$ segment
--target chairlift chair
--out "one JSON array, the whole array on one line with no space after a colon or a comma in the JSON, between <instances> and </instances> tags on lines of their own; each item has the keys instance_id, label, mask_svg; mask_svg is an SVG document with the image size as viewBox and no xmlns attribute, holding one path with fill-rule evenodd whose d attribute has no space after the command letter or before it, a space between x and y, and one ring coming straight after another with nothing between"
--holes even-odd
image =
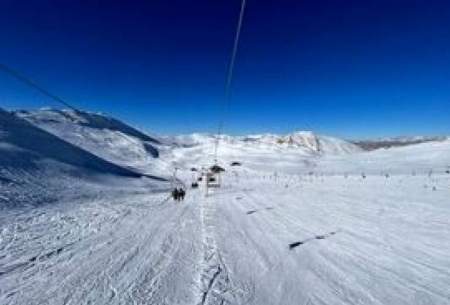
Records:
<instances>
[{"instance_id":1,"label":"chairlift chair","mask_svg":"<svg viewBox=\"0 0 450 305\"><path fill-rule=\"evenodd\" d=\"M206 175L206 179L207 187L210 188L215 188L220 187L220 177L218 173L208 172Z\"/></svg>"},{"instance_id":2,"label":"chairlift chair","mask_svg":"<svg viewBox=\"0 0 450 305\"><path fill-rule=\"evenodd\" d=\"M226 170L222 167L216 164L210 167L210 172L216 174L220 173L225 171Z\"/></svg>"}]
</instances>

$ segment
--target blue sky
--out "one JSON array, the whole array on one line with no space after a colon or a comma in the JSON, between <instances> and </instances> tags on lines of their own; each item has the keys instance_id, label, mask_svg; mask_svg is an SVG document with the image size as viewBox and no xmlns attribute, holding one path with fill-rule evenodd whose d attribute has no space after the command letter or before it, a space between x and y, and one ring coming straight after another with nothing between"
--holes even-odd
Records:
<instances>
[{"instance_id":1,"label":"blue sky","mask_svg":"<svg viewBox=\"0 0 450 305\"><path fill-rule=\"evenodd\" d=\"M371 1L283 1L247 0L247 8L236 66L232 100L225 124L225 132L235 134L266 132L286 132L303 129L349 138L423 134L450 134L450 1L383 0ZM199 131L214 132L217 127L228 61L240 4L239 0L196 1L178 0L128 1L52 1L40 0L20 1L6 0L0 2L0 56L2 63L21 71L51 91L83 109L108 113L152 132L169 134ZM0 72L0 108L35 108L59 105Z\"/></svg>"}]
</instances>

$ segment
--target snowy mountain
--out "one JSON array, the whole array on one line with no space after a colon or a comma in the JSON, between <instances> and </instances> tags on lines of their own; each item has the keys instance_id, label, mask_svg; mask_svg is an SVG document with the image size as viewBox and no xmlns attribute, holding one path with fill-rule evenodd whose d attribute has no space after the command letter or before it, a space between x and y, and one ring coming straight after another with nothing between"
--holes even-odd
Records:
<instances>
[{"instance_id":1,"label":"snowy mountain","mask_svg":"<svg viewBox=\"0 0 450 305\"><path fill-rule=\"evenodd\" d=\"M58 137L115 164L141 172L166 177L172 173L174 166L182 167L202 164L205 165L213 162L216 136L205 134L195 134L170 137L151 137L116 119L99 114L69 110L42 109L37 111L15 111L14 115L24 119ZM327 155L336 155L356 153L363 150L354 144L337 138L313 134L313 132L301 131L285 135L268 134L245 136L235 136L221 135L219 143L219 152L225 163L237 159L260 160L260 155L269 155L277 160L281 155L301 163L312 163L309 159Z\"/></svg>"},{"instance_id":2,"label":"snowy mountain","mask_svg":"<svg viewBox=\"0 0 450 305\"><path fill-rule=\"evenodd\" d=\"M250 136L241 139L245 142L250 143L254 143L277 146L276 147L302 149L311 153L326 154L330 154L353 153L361 150L355 145L347 141L332 137L314 134L312 131L298 131L285 135L277 135L269 134Z\"/></svg>"},{"instance_id":3,"label":"snowy mountain","mask_svg":"<svg viewBox=\"0 0 450 305\"><path fill-rule=\"evenodd\" d=\"M197 133L170 137L152 137L116 119L99 114L69 110L42 109L37 111L15 111L14 115L92 154L117 165L139 172L169 178L175 167L186 168L207 166L215 162L215 135ZM404 150L397 150L404 146L426 145L417 150L412 147L412 151L421 152L434 143L445 142L445 138L433 137L404 137L366 141L352 142L328 136L318 135L310 131L299 131L283 135L267 134L240 136L221 135L217 153L224 166L234 161L244 161L251 169L288 168L304 171L311 171L321 164L328 164L322 171L330 172L331 168L344 170L348 167L358 167L359 171L372 170L364 160L373 157L366 154L368 151L383 147L393 149L392 153L397 156L402 156ZM422 169L428 167L425 157L420 154L423 161L419 164ZM402 161L419 155L413 153L412 156L396 158ZM385 168L390 167L384 164L375 166ZM336 165L345 164L344 168ZM378 158L378 153L372 156ZM331 165L328 160L332 160Z\"/></svg>"},{"instance_id":4,"label":"snowy mountain","mask_svg":"<svg viewBox=\"0 0 450 305\"><path fill-rule=\"evenodd\" d=\"M250 169L259 169L268 168L267 165L271 168L282 167L287 164L291 164L308 168L314 167L318 159L331 155L335 156L340 155L347 155L362 152L362 149L355 145L346 141L331 137L318 135L311 132L306 132L302 131L284 135L267 134L246 136L237 136L221 135L217 152L219 160L224 167L234 161L239 161L245 163ZM171 138L172 142L177 143L177 148L172 153L180 167L205 167L215 162L215 148L216 136L205 134L193 134Z\"/></svg>"},{"instance_id":5,"label":"snowy mountain","mask_svg":"<svg viewBox=\"0 0 450 305\"><path fill-rule=\"evenodd\" d=\"M0 165L18 170L30 170L38 168L41 165L52 163L60 163L71 166L74 170L81 169L96 172L127 176L138 177L142 175L126 169L102 159L43 130L12 114L0 109L0 138L1 144Z\"/></svg>"},{"instance_id":6,"label":"snowy mountain","mask_svg":"<svg viewBox=\"0 0 450 305\"><path fill-rule=\"evenodd\" d=\"M340 139L327 136L317 135L310 131L298 131L285 135L267 134L243 136L232 136L224 135L220 136L220 144L227 146L240 146L244 149L247 148L277 150L298 150L305 153L318 154L331 154L354 153L362 150L356 145ZM173 138L173 142L185 147L191 147L199 145L212 145L216 140L216 136L212 135L198 134L178 136Z\"/></svg>"},{"instance_id":7,"label":"snowy mountain","mask_svg":"<svg viewBox=\"0 0 450 305\"><path fill-rule=\"evenodd\" d=\"M127 135L135 137L144 141L151 142L157 144L161 143L157 139L153 138L146 134L114 118L101 114L89 112L69 110L61 110L49 108L42 108L41 110L35 111L31 111L21 110L13 112L16 115L37 124L49 124L53 123L66 124L74 124L95 129L107 129L120 132Z\"/></svg>"},{"instance_id":8,"label":"snowy mountain","mask_svg":"<svg viewBox=\"0 0 450 305\"><path fill-rule=\"evenodd\" d=\"M400 137L386 138L371 140L365 140L353 141L354 144L360 147L365 150L374 150L382 148L386 148L406 146L412 145L429 142L440 142L444 141L448 139L448 137L442 136L415 136L411 137Z\"/></svg>"},{"instance_id":9,"label":"snowy mountain","mask_svg":"<svg viewBox=\"0 0 450 305\"><path fill-rule=\"evenodd\" d=\"M22 118L54 135L88 151L106 160L134 170L146 173L151 173L160 154L159 148L163 146L160 141L116 119L104 115L78 111L68 110L42 109L37 111L19 111L13 112L16 116Z\"/></svg>"},{"instance_id":10,"label":"snowy mountain","mask_svg":"<svg viewBox=\"0 0 450 305\"><path fill-rule=\"evenodd\" d=\"M53 201L56 194L69 185L73 187L83 180L94 180L101 176L105 179L109 176L113 177L138 178L142 175L101 158L46 131L37 127L13 114L0 109L0 209L10 206L17 206L23 204L37 204Z\"/></svg>"}]
</instances>

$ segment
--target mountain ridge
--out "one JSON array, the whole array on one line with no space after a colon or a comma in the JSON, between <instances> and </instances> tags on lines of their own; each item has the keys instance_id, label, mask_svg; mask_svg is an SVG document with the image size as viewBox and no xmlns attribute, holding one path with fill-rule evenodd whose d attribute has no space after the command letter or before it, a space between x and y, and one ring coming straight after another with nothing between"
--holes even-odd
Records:
<instances>
[{"instance_id":1,"label":"mountain ridge","mask_svg":"<svg viewBox=\"0 0 450 305\"><path fill-rule=\"evenodd\" d=\"M183 148L201 145L214 145L217 135L205 133L196 133L172 136L151 136L117 119L103 114L81 111L63 110L48 108L38 110L21 110L11 111L14 115L24 119L70 142L96 154L110 161L121 164L134 164L138 167L147 166L159 157L161 151L173 148ZM252 146L268 149L300 149L316 155L327 154L342 154L418 144L428 142L444 140L448 137L426 137L422 136L408 137L398 137L362 140L349 140L318 134L312 131L300 131L283 134L265 133L234 136L228 135L221 135L219 144L223 143L232 145L241 144L246 147ZM85 138L80 142L80 134Z\"/></svg>"}]
</instances>

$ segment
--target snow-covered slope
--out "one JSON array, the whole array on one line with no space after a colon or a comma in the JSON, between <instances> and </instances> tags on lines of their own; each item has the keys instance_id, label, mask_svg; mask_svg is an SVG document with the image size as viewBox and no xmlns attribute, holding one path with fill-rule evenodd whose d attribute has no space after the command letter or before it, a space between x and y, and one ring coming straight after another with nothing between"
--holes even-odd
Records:
<instances>
[{"instance_id":1,"label":"snow-covered slope","mask_svg":"<svg viewBox=\"0 0 450 305\"><path fill-rule=\"evenodd\" d=\"M251 171L282 172L302 174L314 172L316 174L336 174L336 175L369 173L378 175L384 173L398 174L427 173L431 171L447 171L450 167L450 141L445 138L439 138L439 140L421 141L415 144L407 141L408 145L395 146L388 148L368 151L346 141L331 137L316 135L310 132L297 132L292 134L281 136L270 134L241 137L222 136L218 150L218 159L222 166L228 167L232 161L240 161L245 168ZM215 136L195 134L193 135L176 137L176 142L184 144L173 150L174 158L179 161L180 166L186 165L186 168L207 166L214 163L214 148Z\"/></svg>"},{"instance_id":2,"label":"snow-covered slope","mask_svg":"<svg viewBox=\"0 0 450 305\"><path fill-rule=\"evenodd\" d=\"M111 177L121 177L138 178L142 175L101 158L61 139L0 108L0 209L25 205L36 205L53 201L64 190L73 193L77 192L76 184L79 188L78 192L82 192L81 181L91 181L100 179L107 180Z\"/></svg>"},{"instance_id":3,"label":"snow-covered slope","mask_svg":"<svg viewBox=\"0 0 450 305\"><path fill-rule=\"evenodd\" d=\"M449 139L449 137L443 136L415 136L411 137L400 137L386 138L371 140L367 140L353 141L353 143L362 148L366 150L374 150L382 148L386 148L406 146L430 142L441 142Z\"/></svg>"},{"instance_id":4,"label":"snow-covered slope","mask_svg":"<svg viewBox=\"0 0 450 305\"><path fill-rule=\"evenodd\" d=\"M59 163L70 166L75 170L83 170L102 173L109 173L117 175L139 177L140 175L134 172L102 159L43 130L38 128L24 120L16 117L12 114L0 109L0 166L20 170L36 169L41 165L45 165L51 163Z\"/></svg>"},{"instance_id":5,"label":"snow-covered slope","mask_svg":"<svg viewBox=\"0 0 450 305\"><path fill-rule=\"evenodd\" d=\"M392 147L388 149L382 149L354 154L346 156L328 156L317 161L317 171L324 173L334 173L338 174L349 173L360 173L380 175L381 174L406 174L410 175L417 174L443 173L450 169L450 140L443 140L441 141L434 141L411 145L396 147Z\"/></svg>"},{"instance_id":6,"label":"snow-covered slope","mask_svg":"<svg viewBox=\"0 0 450 305\"><path fill-rule=\"evenodd\" d=\"M107 129L120 132L124 134L138 138L142 140L157 144L161 143L157 139L152 137L114 118L101 114L81 111L67 110L60 110L48 108L42 108L41 110L35 111L29 111L21 110L13 112L15 114L36 124L55 123L75 124L91 128L100 129Z\"/></svg>"},{"instance_id":7,"label":"snow-covered slope","mask_svg":"<svg viewBox=\"0 0 450 305\"><path fill-rule=\"evenodd\" d=\"M290 166L288 167L309 166L315 164L317 160L327 156L334 156L354 154L362 151L362 149L353 144L346 141L331 137L315 135L313 132L296 132L288 135L281 135L268 134L236 137L223 135L220 138L217 154L220 162L224 167L234 161L238 161L242 162L251 169L255 170ZM212 135L202 134L192 134L172 138L172 142L178 143L177 147L172 151L173 158L177 160L180 167L199 167L211 165L214 161L215 157L215 145L216 137Z\"/></svg>"},{"instance_id":8,"label":"snow-covered slope","mask_svg":"<svg viewBox=\"0 0 450 305\"><path fill-rule=\"evenodd\" d=\"M401 147L391 147L390 149L368 152L359 145L333 137L317 135L309 131L300 131L284 135L268 134L241 136L221 135L219 143L218 158L224 167L235 161L240 161L250 170L277 171L277 170L301 173L314 171L323 173L366 172L405 172L406 168L410 171L428 171L436 165L434 159L429 156L440 151L445 152L438 159L443 163L447 162L445 155L449 142L443 138L396 138L396 142L403 143ZM185 168L210 166L214 162L216 135L196 134L168 137L151 137L115 119L98 114L68 110L43 109L38 111L17 111L13 115L25 119L31 123L93 154L118 165L148 174L168 177L172 174L175 167ZM441 169L448 165L440 164Z\"/></svg>"},{"instance_id":9,"label":"snow-covered slope","mask_svg":"<svg viewBox=\"0 0 450 305\"><path fill-rule=\"evenodd\" d=\"M98 114L68 110L43 109L38 111L16 111L15 115L25 119L37 126L67 141L109 161L141 172L159 175L166 175L172 172L174 167L195 166L212 163L214 158L214 144L217 138L213 135L201 134L195 134L157 139L149 136L115 119ZM258 161L260 157L270 156L276 160L283 154L283 158L295 160L301 157L313 159L322 156L348 154L362 151L359 147L347 141L303 131L284 135L269 134L246 136L221 136L219 150L220 157L230 163L234 159L248 159ZM300 164L309 160L299 160Z\"/></svg>"},{"instance_id":10,"label":"snow-covered slope","mask_svg":"<svg viewBox=\"0 0 450 305\"><path fill-rule=\"evenodd\" d=\"M104 115L85 112L77 112L70 110L43 109L38 111L16 111L14 114L19 117L25 119L31 123L67 141L88 151L109 161L128 168L132 168L141 172L155 174L155 167L158 163L160 141L116 119Z\"/></svg>"},{"instance_id":11,"label":"snow-covered slope","mask_svg":"<svg viewBox=\"0 0 450 305\"><path fill-rule=\"evenodd\" d=\"M314 153L329 154L353 153L361 150L357 146L347 141L332 137L327 136L317 135L310 131L298 131L293 133L285 135L277 135L269 134L249 136L242 138L243 142L258 144L263 144L267 146L272 146L291 149L300 149Z\"/></svg>"},{"instance_id":12,"label":"snow-covered slope","mask_svg":"<svg viewBox=\"0 0 450 305\"><path fill-rule=\"evenodd\" d=\"M224 135L220 136L220 145L229 146L238 146L244 149L258 149L278 151L283 150L287 151L292 150L302 151L303 153L316 154L335 154L352 153L362 151L358 146L347 141L332 137L327 136L317 135L309 131L298 131L285 135L267 134L243 136L230 136ZM193 135L176 136L173 141L185 147L190 147L198 145L212 145L216 139L216 136L205 134L191 134Z\"/></svg>"}]
</instances>

